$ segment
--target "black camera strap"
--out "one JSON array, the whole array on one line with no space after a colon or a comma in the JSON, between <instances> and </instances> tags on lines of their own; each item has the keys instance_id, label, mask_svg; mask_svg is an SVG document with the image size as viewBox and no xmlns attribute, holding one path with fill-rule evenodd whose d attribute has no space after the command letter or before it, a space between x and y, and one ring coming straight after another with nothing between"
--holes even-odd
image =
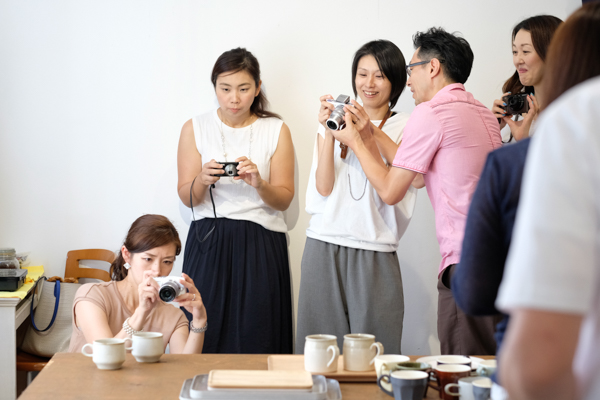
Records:
<instances>
[{"instance_id":1,"label":"black camera strap","mask_svg":"<svg viewBox=\"0 0 600 400\"><path fill-rule=\"evenodd\" d=\"M210 185L209 192L213 208L214 218L214 222L212 227L208 233L204 237L201 241L198 236L198 232L197 227L195 232L197 241L201 243L205 242L211 234L212 234L216 227L217 216L216 213L216 208L212 192L212 189L216 187L214 183ZM193 190L193 186L197 177L197 175L192 182L190 188L190 207L192 212L192 216L193 222L196 222L193 207L193 200L192 196Z\"/></svg>"}]
</instances>

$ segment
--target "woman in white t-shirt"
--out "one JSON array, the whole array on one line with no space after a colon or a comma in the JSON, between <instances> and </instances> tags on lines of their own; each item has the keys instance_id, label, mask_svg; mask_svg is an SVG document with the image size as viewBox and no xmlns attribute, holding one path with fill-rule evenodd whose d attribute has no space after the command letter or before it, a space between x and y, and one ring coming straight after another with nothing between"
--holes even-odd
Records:
<instances>
[{"instance_id":1,"label":"woman in white t-shirt","mask_svg":"<svg viewBox=\"0 0 600 400\"><path fill-rule=\"evenodd\" d=\"M411 188L402 202L395 206L385 204L368 181L358 160L349 148L335 141L326 122L334 109L331 94L320 97L319 124L306 198L306 210L311 216L303 258L298 310L296 353L303 353L305 336L319 333L336 335L341 349L344 335L350 333L372 333L383 344L387 352L400 353L404 307L401 273L396 252L399 240L411 219L416 199L416 190ZM405 59L397 46L386 40L368 42L356 52L352 66L352 86L372 124L373 137L368 142L382 164L393 159L409 115L392 111L406 84Z\"/></svg>"},{"instance_id":2,"label":"woman in white t-shirt","mask_svg":"<svg viewBox=\"0 0 600 400\"><path fill-rule=\"evenodd\" d=\"M291 292L286 235L287 228L281 212L287 209L294 195L294 154L290 131L277 115L266 110L267 100L261 88L260 71L257 59L245 49L239 48L224 52L216 61L211 77L219 105L218 109L190 119L183 125L178 150L178 193L182 202L193 209L194 221L190 227L185 249L183 271L191 277L203 295L204 304L211 319L211 326L206 334L203 351L207 353L291 353L293 345Z\"/></svg>"}]
</instances>

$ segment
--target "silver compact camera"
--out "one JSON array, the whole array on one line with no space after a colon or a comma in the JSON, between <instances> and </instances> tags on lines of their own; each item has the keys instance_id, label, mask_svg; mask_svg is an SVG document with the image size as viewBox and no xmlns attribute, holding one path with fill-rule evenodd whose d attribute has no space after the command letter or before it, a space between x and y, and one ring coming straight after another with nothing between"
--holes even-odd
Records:
<instances>
[{"instance_id":1,"label":"silver compact camera","mask_svg":"<svg viewBox=\"0 0 600 400\"><path fill-rule=\"evenodd\" d=\"M239 176L238 172L237 167L239 164L239 162L218 162L218 163L223 165L224 174L215 174L212 176L225 177L232 177Z\"/></svg>"},{"instance_id":2,"label":"silver compact camera","mask_svg":"<svg viewBox=\"0 0 600 400\"><path fill-rule=\"evenodd\" d=\"M166 302L170 302L179 296L186 293L186 288L180 283L180 279L183 279L178 277L167 276L165 277L154 277L154 279L159 285L159 296L162 301Z\"/></svg>"},{"instance_id":3,"label":"silver compact camera","mask_svg":"<svg viewBox=\"0 0 600 400\"><path fill-rule=\"evenodd\" d=\"M327 127L331 130L340 130L344 129L346 125L344 118L345 115L344 108L345 105L352 105L350 102L350 96L344 95L339 95L336 100L327 99L327 102L333 103L335 107L326 122Z\"/></svg>"}]
</instances>

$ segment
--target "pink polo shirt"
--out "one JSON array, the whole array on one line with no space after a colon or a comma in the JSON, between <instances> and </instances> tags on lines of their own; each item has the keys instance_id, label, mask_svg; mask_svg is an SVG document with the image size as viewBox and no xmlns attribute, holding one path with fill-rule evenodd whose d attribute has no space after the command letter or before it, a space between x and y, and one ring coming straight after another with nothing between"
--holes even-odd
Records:
<instances>
[{"instance_id":1,"label":"pink polo shirt","mask_svg":"<svg viewBox=\"0 0 600 400\"><path fill-rule=\"evenodd\" d=\"M466 91L463 85L456 83L444 87L430 101L419 104L414 110L405 127L403 139L393 162L393 166L415 171L424 174L427 191L435 213L436 231L442 257L439 273L449 265L459 263L466 219L470 202L488 153L501 146L501 136L498 122L490 110L474 98L472 94Z\"/></svg>"}]
</instances>

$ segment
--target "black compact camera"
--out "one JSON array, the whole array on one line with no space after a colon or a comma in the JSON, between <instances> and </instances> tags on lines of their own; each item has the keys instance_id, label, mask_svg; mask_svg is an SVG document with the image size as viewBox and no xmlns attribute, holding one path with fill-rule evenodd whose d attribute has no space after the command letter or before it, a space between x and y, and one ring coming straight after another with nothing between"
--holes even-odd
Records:
<instances>
[{"instance_id":1,"label":"black compact camera","mask_svg":"<svg viewBox=\"0 0 600 400\"><path fill-rule=\"evenodd\" d=\"M212 176L223 177L232 177L239 176L238 172L237 167L239 164L239 162L218 162L218 163L223 165L224 173L222 174L215 174Z\"/></svg>"},{"instance_id":2,"label":"black compact camera","mask_svg":"<svg viewBox=\"0 0 600 400\"><path fill-rule=\"evenodd\" d=\"M502 98L503 102L506 104L505 109L507 115L515 115L527 113L529 110L529 103L527 99L528 93L520 93L522 94L509 95Z\"/></svg>"}]
</instances>

